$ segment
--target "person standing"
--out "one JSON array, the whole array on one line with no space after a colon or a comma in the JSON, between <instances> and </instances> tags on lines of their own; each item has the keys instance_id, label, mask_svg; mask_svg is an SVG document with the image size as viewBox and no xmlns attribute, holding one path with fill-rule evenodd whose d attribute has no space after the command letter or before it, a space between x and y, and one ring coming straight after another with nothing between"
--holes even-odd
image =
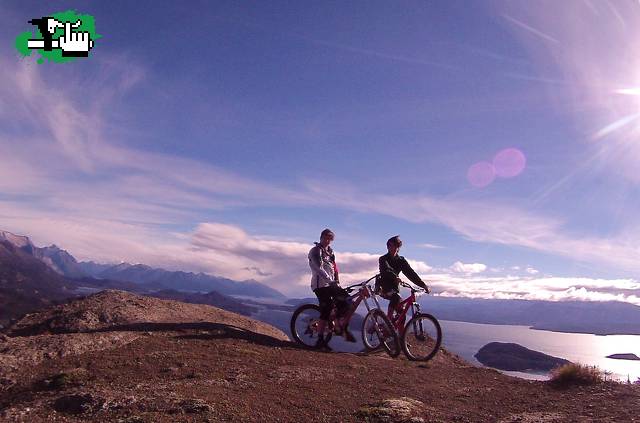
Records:
<instances>
[{"instance_id":1,"label":"person standing","mask_svg":"<svg viewBox=\"0 0 640 423\"><path fill-rule=\"evenodd\" d=\"M353 334L349 331L345 317L349 310L349 296L346 290L341 287L339 281L339 273L333 250L330 245L335 237L334 233L329 229L324 229L321 233L320 238L320 242L316 242L314 246L309 252L308 256L309 264L312 272L311 283L311 288L317 297L319 302L320 312L320 324L319 331L320 335L315 347L324 347L328 348L323 335L325 326L330 317L331 310L334 304L336 305L338 322L338 332L342 331L346 340L350 342L356 342Z\"/></svg>"}]
</instances>

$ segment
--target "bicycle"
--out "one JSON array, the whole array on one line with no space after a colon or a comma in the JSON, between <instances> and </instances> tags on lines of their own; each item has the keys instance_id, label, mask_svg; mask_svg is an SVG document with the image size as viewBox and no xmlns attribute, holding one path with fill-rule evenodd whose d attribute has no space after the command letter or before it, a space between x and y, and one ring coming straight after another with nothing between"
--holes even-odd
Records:
<instances>
[{"instance_id":1,"label":"bicycle","mask_svg":"<svg viewBox=\"0 0 640 423\"><path fill-rule=\"evenodd\" d=\"M433 358L440 348L442 341L442 332L441 327L438 321L433 315L426 313L421 313L419 304L416 300L417 297L426 293L426 291L401 281L401 285L411 289L411 295L398 304L398 308L391 316L387 316L400 337L400 345L407 358L414 361L427 361ZM365 346L369 349L376 349L377 345L370 345L365 342ZM404 325L409 310L411 310L411 319ZM374 294L379 294L380 290L378 287Z\"/></svg>"},{"instance_id":2,"label":"bicycle","mask_svg":"<svg viewBox=\"0 0 640 423\"><path fill-rule=\"evenodd\" d=\"M400 353L400 348L398 336L386 314L382 311L369 283L376 277L372 277L366 281L346 287L345 290L350 293L357 289L355 293L349 296L350 308L345 317L346 327L359 306L363 301L368 311L363 323L363 340L365 336L364 332L366 323L370 321L371 333L371 343L377 342L376 349L382 346L391 357L397 357ZM293 339L298 343L304 346L314 348L319 337L320 309L318 305L309 303L301 305L294 311L290 324L290 328ZM324 326L324 334L325 343L328 343L334 333L338 333L342 329L337 321L337 311L334 304L328 322ZM368 299L374 300L375 308L369 305Z\"/></svg>"}]
</instances>

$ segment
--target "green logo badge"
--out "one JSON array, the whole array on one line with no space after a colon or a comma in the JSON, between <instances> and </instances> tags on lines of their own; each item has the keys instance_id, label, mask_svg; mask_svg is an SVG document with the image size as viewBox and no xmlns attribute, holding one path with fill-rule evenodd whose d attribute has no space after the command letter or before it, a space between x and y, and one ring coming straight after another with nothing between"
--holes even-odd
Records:
<instances>
[{"instance_id":1,"label":"green logo badge","mask_svg":"<svg viewBox=\"0 0 640 423\"><path fill-rule=\"evenodd\" d=\"M88 57L90 52L94 47L94 41L101 37L95 30L95 20L93 16L79 14L75 11L69 10L30 20L28 22L37 28L37 32L24 32L16 37L15 47L22 56L30 56L33 50L40 52L38 63L43 63L45 59L58 63L63 63L71 61L79 57Z\"/></svg>"}]
</instances>

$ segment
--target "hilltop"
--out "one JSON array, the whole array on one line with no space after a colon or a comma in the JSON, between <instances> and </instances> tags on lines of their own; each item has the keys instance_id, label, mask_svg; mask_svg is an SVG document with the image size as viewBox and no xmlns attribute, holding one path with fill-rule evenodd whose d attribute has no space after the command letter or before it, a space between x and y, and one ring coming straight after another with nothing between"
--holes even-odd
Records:
<instances>
[{"instance_id":1,"label":"hilltop","mask_svg":"<svg viewBox=\"0 0 640 423\"><path fill-rule=\"evenodd\" d=\"M278 421L283 422L312 421L335 422L377 421L434 422L633 421L640 411L639 388L631 386L608 384L557 391L545 383L512 378L489 369L478 368L443 350L429 364L414 363L403 358L391 359L382 353L368 354L327 353L305 350L288 341L286 334L264 323L210 306L189 304L146 297L118 291L107 291L27 316L13 325L0 341L0 420L9 421L49 422L112 421L128 422L221 421L250 422Z\"/></svg>"}]
</instances>

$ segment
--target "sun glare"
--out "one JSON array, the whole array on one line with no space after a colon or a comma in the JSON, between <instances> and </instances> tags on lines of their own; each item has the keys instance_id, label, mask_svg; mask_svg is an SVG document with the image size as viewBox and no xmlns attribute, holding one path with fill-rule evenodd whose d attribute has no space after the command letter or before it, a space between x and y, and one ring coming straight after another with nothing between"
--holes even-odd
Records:
<instances>
[{"instance_id":1,"label":"sun glare","mask_svg":"<svg viewBox=\"0 0 640 423\"><path fill-rule=\"evenodd\" d=\"M629 88L619 89L615 91L616 93L626 95L640 96L640 87L636 87L632 88Z\"/></svg>"}]
</instances>

